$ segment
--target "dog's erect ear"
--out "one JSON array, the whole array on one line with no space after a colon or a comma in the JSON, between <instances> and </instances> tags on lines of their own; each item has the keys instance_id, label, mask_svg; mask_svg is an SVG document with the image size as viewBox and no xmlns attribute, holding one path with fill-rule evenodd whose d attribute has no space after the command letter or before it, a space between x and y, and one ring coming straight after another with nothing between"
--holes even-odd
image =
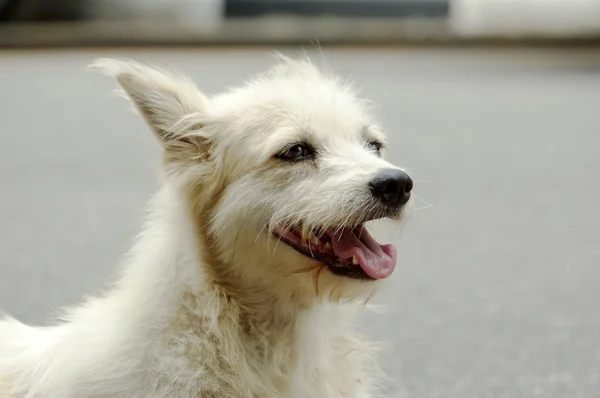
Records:
<instances>
[{"instance_id":1,"label":"dog's erect ear","mask_svg":"<svg viewBox=\"0 0 600 398\"><path fill-rule=\"evenodd\" d=\"M91 68L115 77L121 85L126 96L130 98L143 117L152 129L165 149L176 148L180 150L189 145L199 147L199 143L193 141L201 139L197 136L191 137L185 134L202 128L202 121L208 100L198 89L194 83L182 76L173 76L161 71L135 62L112 59L99 59L90 65Z\"/></svg>"}]
</instances>

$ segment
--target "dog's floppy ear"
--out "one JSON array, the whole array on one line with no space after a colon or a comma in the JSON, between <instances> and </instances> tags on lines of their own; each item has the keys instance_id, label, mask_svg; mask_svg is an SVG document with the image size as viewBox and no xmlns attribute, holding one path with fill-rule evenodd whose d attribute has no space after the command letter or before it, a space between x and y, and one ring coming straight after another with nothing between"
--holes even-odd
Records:
<instances>
[{"instance_id":1,"label":"dog's floppy ear","mask_svg":"<svg viewBox=\"0 0 600 398\"><path fill-rule=\"evenodd\" d=\"M187 134L192 131L201 129L202 121L208 100L198 89L194 83L182 76L173 76L159 70L131 61L126 61L114 59L98 59L89 67L115 77L121 85L124 92L131 100L154 132L162 145L166 149L176 149L180 151L184 149L196 151L202 147L199 136Z\"/></svg>"}]
</instances>

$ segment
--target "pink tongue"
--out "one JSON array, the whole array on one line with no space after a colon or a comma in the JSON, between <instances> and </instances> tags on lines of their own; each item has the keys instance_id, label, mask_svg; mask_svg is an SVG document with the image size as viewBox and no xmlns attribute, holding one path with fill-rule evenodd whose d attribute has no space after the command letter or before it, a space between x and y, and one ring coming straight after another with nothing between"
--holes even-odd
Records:
<instances>
[{"instance_id":1,"label":"pink tongue","mask_svg":"<svg viewBox=\"0 0 600 398\"><path fill-rule=\"evenodd\" d=\"M392 245L380 245L371 237L366 228L361 226L356 229L345 228L341 230L333 229L327 232L331 239L331 244L334 252L340 259L349 260L354 256L365 273L375 279L383 279L389 277L392 273L396 264L396 248Z\"/></svg>"}]
</instances>

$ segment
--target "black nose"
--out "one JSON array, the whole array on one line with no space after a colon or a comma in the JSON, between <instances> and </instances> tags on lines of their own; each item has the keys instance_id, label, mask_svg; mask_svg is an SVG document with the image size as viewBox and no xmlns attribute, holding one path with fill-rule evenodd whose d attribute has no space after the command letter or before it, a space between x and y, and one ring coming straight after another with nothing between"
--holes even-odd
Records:
<instances>
[{"instance_id":1,"label":"black nose","mask_svg":"<svg viewBox=\"0 0 600 398\"><path fill-rule=\"evenodd\" d=\"M373 196L377 198L386 205L392 207L398 207L407 203L410 197L410 193L413 187L413 182L409 176L403 171L395 169L386 169L376 174L369 184Z\"/></svg>"}]
</instances>

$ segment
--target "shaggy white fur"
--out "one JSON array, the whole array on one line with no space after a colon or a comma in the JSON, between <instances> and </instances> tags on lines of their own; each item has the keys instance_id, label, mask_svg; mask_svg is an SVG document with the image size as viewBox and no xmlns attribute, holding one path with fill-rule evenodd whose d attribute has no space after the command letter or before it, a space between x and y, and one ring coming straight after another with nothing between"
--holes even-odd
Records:
<instances>
[{"instance_id":1,"label":"shaggy white fur","mask_svg":"<svg viewBox=\"0 0 600 398\"><path fill-rule=\"evenodd\" d=\"M0 396L4 398L160 398L164 397L275 398L365 398L374 396L381 376L372 356L375 350L354 332L351 315L374 293L379 282L367 277L344 276L280 240L293 227L301 238L318 231L354 228L367 221L385 216L400 220L404 205L388 211L374 198L368 183L379 170L399 170L378 156L385 137L370 118L367 103L357 98L351 86L323 73L308 61L295 61L282 57L278 65L249 83L209 99L189 80L131 62L101 59L92 66L115 77L154 132L164 151L163 186L151 203L148 219L139 238L125 261L119 282L102 297L94 298L69 312L56 326L34 329L8 317L0 321ZM351 262L337 270L348 270Z\"/></svg>"}]
</instances>

